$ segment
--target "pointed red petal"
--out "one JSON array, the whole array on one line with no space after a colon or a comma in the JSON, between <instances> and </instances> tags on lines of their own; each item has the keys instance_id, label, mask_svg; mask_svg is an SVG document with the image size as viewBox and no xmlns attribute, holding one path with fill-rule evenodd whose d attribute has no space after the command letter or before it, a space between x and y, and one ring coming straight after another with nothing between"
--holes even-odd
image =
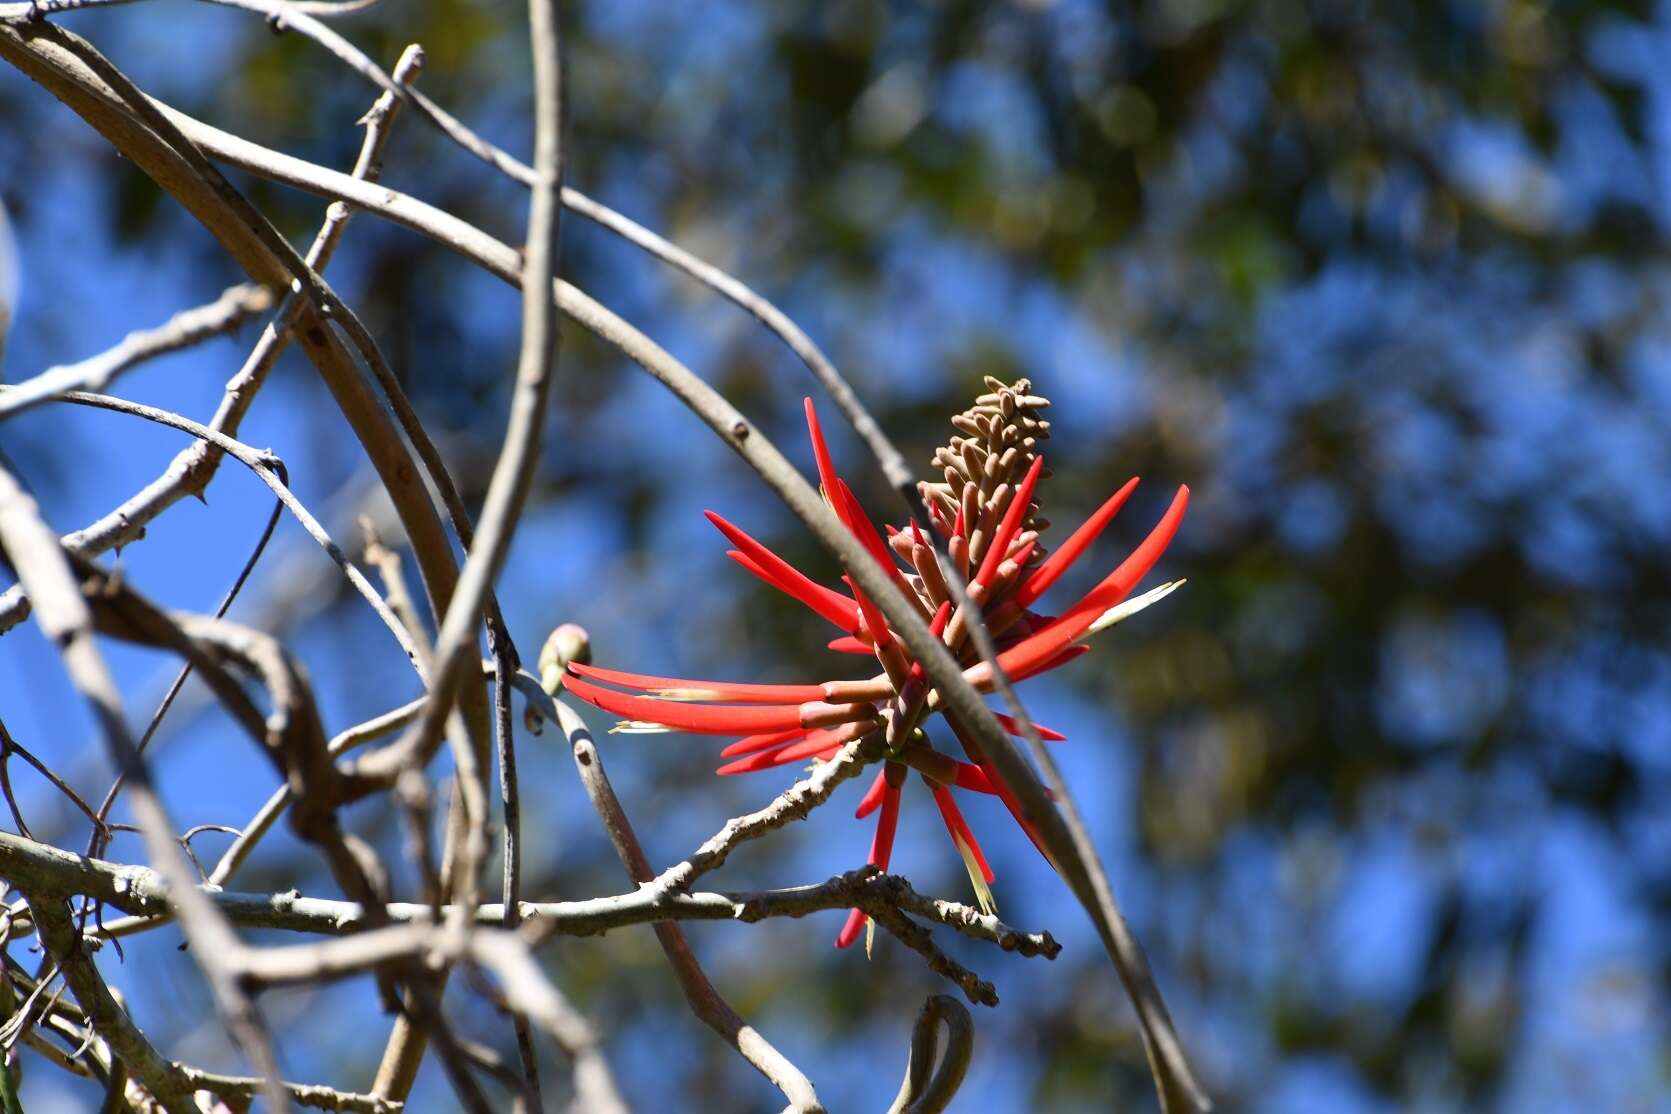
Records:
<instances>
[{"instance_id":1,"label":"pointed red petal","mask_svg":"<svg viewBox=\"0 0 1671 1114\"><path fill-rule=\"evenodd\" d=\"M843 579L853 594L864 620L865 628L872 638L875 650L886 650L893 642L893 635L881 611L857 585L851 576L844 575Z\"/></svg>"},{"instance_id":2,"label":"pointed red petal","mask_svg":"<svg viewBox=\"0 0 1671 1114\"><path fill-rule=\"evenodd\" d=\"M704 511L706 517L755 565L746 567L849 633L856 632L858 625L858 610L853 601L813 581L761 543L713 511Z\"/></svg>"},{"instance_id":3,"label":"pointed red petal","mask_svg":"<svg viewBox=\"0 0 1671 1114\"><path fill-rule=\"evenodd\" d=\"M1058 653L1083 634L1101 614L1121 601L1160 558L1176 533L1188 504L1189 489L1182 485L1164 517L1127 559L1055 622L1001 653L998 660L1006 673L1013 675L1038 670L1032 669ZM974 667L973 673L990 672L984 665Z\"/></svg>"},{"instance_id":4,"label":"pointed red petal","mask_svg":"<svg viewBox=\"0 0 1671 1114\"><path fill-rule=\"evenodd\" d=\"M838 494L831 496L842 510L841 516L848 528L870 553L908 600L915 599L916 595L906 582L890 550L863 509L856 496L844 481L836 479Z\"/></svg>"},{"instance_id":5,"label":"pointed red petal","mask_svg":"<svg viewBox=\"0 0 1671 1114\"><path fill-rule=\"evenodd\" d=\"M1055 669L1072 661L1089 652L1091 647L1085 644L1075 644L1067 647L1052 657L1042 661L1036 665L1010 674L1011 683L1019 683L1030 678Z\"/></svg>"},{"instance_id":6,"label":"pointed red petal","mask_svg":"<svg viewBox=\"0 0 1671 1114\"><path fill-rule=\"evenodd\" d=\"M827 498L833 502L835 498L835 485L837 478L812 399L807 396L804 400L804 409L820 482Z\"/></svg>"},{"instance_id":7,"label":"pointed red petal","mask_svg":"<svg viewBox=\"0 0 1671 1114\"><path fill-rule=\"evenodd\" d=\"M989 885L995 881L995 875L956 804L951 793L945 787L929 781L930 787L948 831L953 836L954 844L959 837L967 845L979 868L985 881Z\"/></svg>"},{"instance_id":8,"label":"pointed red petal","mask_svg":"<svg viewBox=\"0 0 1671 1114\"><path fill-rule=\"evenodd\" d=\"M944 717L971 760L978 765L989 781L994 791L1030 840L1047 862L1051 861L1041 839L1033 825L1027 820L1014 797L1004 786L982 754L972 736L958 718L949 713Z\"/></svg>"},{"instance_id":9,"label":"pointed red petal","mask_svg":"<svg viewBox=\"0 0 1671 1114\"><path fill-rule=\"evenodd\" d=\"M1003 713L993 712L994 716L1010 735L1022 737L1019 723L1012 717ZM1064 741L1066 736L1035 721L1033 725L1041 739L1048 741Z\"/></svg>"},{"instance_id":10,"label":"pointed red petal","mask_svg":"<svg viewBox=\"0 0 1671 1114\"><path fill-rule=\"evenodd\" d=\"M953 610L951 601L947 600L940 605L930 623L930 633L937 638L943 636ZM920 682L926 677L926 672L920 661L912 661L909 676L910 680Z\"/></svg>"},{"instance_id":11,"label":"pointed red petal","mask_svg":"<svg viewBox=\"0 0 1671 1114\"><path fill-rule=\"evenodd\" d=\"M975 579L979 584L990 584L993 576L1005 556L1017 533L1030 503L1043 466L1042 454L1034 457L1032 465L1015 493L994 537L987 550Z\"/></svg>"},{"instance_id":12,"label":"pointed red petal","mask_svg":"<svg viewBox=\"0 0 1671 1114\"><path fill-rule=\"evenodd\" d=\"M871 644L852 636L844 636L828 642L827 649L837 652L870 656L874 652Z\"/></svg>"},{"instance_id":13,"label":"pointed red petal","mask_svg":"<svg viewBox=\"0 0 1671 1114\"><path fill-rule=\"evenodd\" d=\"M881 805L886 785L885 769L879 769L875 779L864 795L855 813L855 819L863 819Z\"/></svg>"},{"instance_id":14,"label":"pointed red petal","mask_svg":"<svg viewBox=\"0 0 1671 1114\"><path fill-rule=\"evenodd\" d=\"M851 600L835 591L804 577L796 581L777 575L762 566L744 552L732 548L726 555L754 576L813 610L842 629L849 629L847 618L849 614L856 615L856 609Z\"/></svg>"},{"instance_id":15,"label":"pointed red petal","mask_svg":"<svg viewBox=\"0 0 1671 1114\"><path fill-rule=\"evenodd\" d=\"M983 767L964 762L952 760L953 778L951 784L959 788L988 795L1003 795L996 783ZM1053 801L1057 799L1055 792L1047 787L1043 789L1047 798ZM927 778L932 783L934 779Z\"/></svg>"},{"instance_id":16,"label":"pointed red petal","mask_svg":"<svg viewBox=\"0 0 1671 1114\"><path fill-rule=\"evenodd\" d=\"M794 704L824 700L825 693L821 685L786 685L738 683L661 677L602 668L574 662L569 666L572 673L609 684L658 692L677 690L694 690L712 694L695 698L709 702L726 702Z\"/></svg>"},{"instance_id":17,"label":"pointed red petal","mask_svg":"<svg viewBox=\"0 0 1671 1114\"><path fill-rule=\"evenodd\" d=\"M836 938L835 945L838 949L849 947L858 937L862 931L868 916L859 909L852 909L849 914L847 920Z\"/></svg>"},{"instance_id":18,"label":"pointed red petal","mask_svg":"<svg viewBox=\"0 0 1671 1114\"><path fill-rule=\"evenodd\" d=\"M1139 481L1134 477L1112 496L1073 533L1054 554L1047 558L1017 590L1015 597L1018 603L1024 607L1040 597L1088 548L1110 523L1135 489Z\"/></svg>"},{"instance_id":19,"label":"pointed red petal","mask_svg":"<svg viewBox=\"0 0 1671 1114\"><path fill-rule=\"evenodd\" d=\"M953 783L959 788L988 795L998 795L999 791L995 783L982 767L969 763L954 760L955 775Z\"/></svg>"},{"instance_id":20,"label":"pointed red petal","mask_svg":"<svg viewBox=\"0 0 1671 1114\"><path fill-rule=\"evenodd\" d=\"M808 733L803 729L795 728L772 733L752 735L738 740L720 751L720 757L730 757L751 754L797 740Z\"/></svg>"},{"instance_id":21,"label":"pointed red petal","mask_svg":"<svg viewBox=\"0 0 1671 1114\"><path fill-rule=\"evenodd\" d=\"M580 699L601 709L632 719L656 723L697 734L737 735L746 733L779 731L801 726L805 713L801 705L763 706L717 706L669 701L621 693L591 684L570 672L563 689Z\"/></svg>"},{"instance_id":22,"label":"pointed red petal","mask_svg":"<svg viewBox=\"0 0 1671 1114\"><path fill-rule=\"evenodd\" d=\"M842 746L863 734L871 726L867 724L847 724L839 727L811 732L804 740L773 750L758 752L724 765L716 770L717 774L726 776L771 768L797 761L831 757Z\"/></svg>"},{"instance_id":23,"label":"pointed red petal","mask_svg":"<svg viewBox=\"0 0 1671 1114\"><path fill-rule=\"evenodd\" d=\"M882 803L868 861L885 871L888 866L897 828L900 800L900 788L885 779ZM856 940L863 927L866 917L861 911L853 910L835 942L838 948L848 947Z\"/></svg>"},{"instance_id":24,"label":"pointed red petal","mask_svg":"<svg viewBox=\"0 0 1671 1114\"><path fill-rule=\"evenodd\" d=\"M929 509L935 527L944 537L950 537L952 533L952 523L947 519L943 510L936 501L930 500Z\"/></svg>"},{"instance_id":25,"label":"pointed red petal","mask_svg":"<svg viewBox=\"0 0 1671 1114\"><path fill-rule=\"evenodd\" d=\"M882 805L868 860L885 872L888 868L897 828L901 797L901 788L886 778Z\"/></svg>"}]
</instances>

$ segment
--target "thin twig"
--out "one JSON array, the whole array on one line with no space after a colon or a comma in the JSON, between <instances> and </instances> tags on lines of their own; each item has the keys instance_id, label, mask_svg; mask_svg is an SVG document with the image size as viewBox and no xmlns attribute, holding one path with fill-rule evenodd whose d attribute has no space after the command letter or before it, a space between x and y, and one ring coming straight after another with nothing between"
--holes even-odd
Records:
<instances>
[{"instance_id":1,"label":"thin twig","mask_svg":"<svg viewBox=\"0 0 1671 1114\"><path fill-rule=\"evenodd\" d=\"M243 588L266 549L284 509L284 502L279 499L275 504L254 547L214 612L214 618L223 618ZM144 754L193 669L189 660L179 668L137 742L138 751ZM93 856L101 853L105 843L105 823L126 782L120 772L113 780L95 816L87 853Z\"/></svg>"},{"instance_id":2,"label":"thin twig","mask_svg":"<svg viewBox=\"0 0 1671 1114\"><path fill-rule=\"evenodd\" d=\"M906 1074L899 1091L889 1109L889 1114L940 1114L952 1100L961 1084L970 1064L973 1042L973 1023L968 1011L960 1002L943 995L934 995L927 999L914 1026ZM939 1055L938 1029L942 1021L947 1031L947 1046L943 1057Z\"/></svg>"},{"instance_id":3,"label":"thin twig","mask_svg":"<svg viewBox=\"0 0 1671 1114\"><path fill-rule=\"evenodd\" d=\"M113 996L94 965L61 897L48 895L29 895L29 907L43 945L57 960L66 980L91 1023L127 1067L170 1114L198 1114L192 1096L194 1088L181 1071L154 1048Z\"/></svg>"},{"instance_id":4,"label":"thin twig","mask_svg":"<svg viewBox=\"0 0 1671 1114\"><path fill-rule=\"evenodd\" d=\"M214 302L177 313L161 326L128 334L119 344L93 357L75 363L50 368L16 385L0 401L0 421L69 390L103 391L120 374L144 362L192 346L237 328L252 316L266 311L273 303L269 290L243 283L228 289Z\"/></svg>"},{"instance_id":5,"label":"thin twig","mask_svg":"<svg viewBox=\"0 0 1671 1114\"><path fill-rule=\"evenodd\" d=\"M93 556L141 537L147 524L186 495L201 495L218 469L221 453L205 442L178 453L164 473L123 504L88 527L64 536L65 547L82 556ZM298 291L288 294L237 374L228 382L223 400L208 425L220 432L235 436L244 414L291 337L291 326L302 317L306 303ZM352 175L355 180L375 181L380 169L380 155L397 102L393 97L381 97L364 118L368 130ZM355 209L339 202L331 205L305 259L318 271L326 269ZM27 616L29 604L18 585L0 594L0 634ZM409 45L394 72L402 81L415 79L424 60L421 49Z\"/></svg>"},{"instance_id":6,"label":"thin twig","mask_svg":"<svg viewBox=\"0 0 1671 1114\"><path fill-rule=\"evenodd\" d=\"M741 893L659 892L648 885L617 895L568 901L523 902L518 912L536 941L558 936L590 936L638 925L689 920L747 923L778 917L797 918L829 910L851 908L892 909L1024 956L1056 957L1061 948L1049 933L1027 933L963 905L918 895L904 879L865 867L810 885ZM0 876L27 890L58 896L87 895L148 921L143 927L161 927L173 916L169 885L155 869L89 858L0 831ZM389 925L433 924L433 908L424 903L390 902L370 914L361 902L308 897L297 892L241 893L193 883L191 887L235 925L323 935L361 934L374 919ZM502 903L478 905L467 919L480 926L503 926L507 918ZM27 923L26 909L11 910L20 926ZM445 910L455 916L460 907Z\"/></svg>"},{"instance_id":7,"label":"thin twig","mask_svg":"<svg viewBox=\"0 0 1671 1114\"><path fill-rule=\"evenodd\" d=\"M537 467L547 401L557 362L557 317L548 293L557 267L560 224L562 98L557 0L530 0L529 11L534 80L536 181L530 206L522 277L524 290L521 347L504 445L492 474L475 536L440 625L432 665L431 701L416 723L398 743L382 752L396 769L415 769L427 764L439 742L458 689L476 659L476 632L492 583L504 561ZM459 776L466 828L454 890L464 905L473 905L486 844L486 770L475 780L461 759ZM374 1090L401 1098L408 1093L424 1045L403 1018L391 1036ZM499 754L506 773L506 905L513 910L517 873L515 783L508 714L499 716Z\"/></svg>"},{"instance_id":8,"label":"thin twig","mask_svg":"<svg viewBox=\"0 0 1671 1114\"><path fill-rule=\"evenodd\" d=\"M286 1110L289 1103L277 1088L278 1066L264 1027L250 1000L227 970L227 962L241 947L228 925L195 884L195 876L173 837L174 830L127 726L114 680L93 639L93 616L55 536L41 518L37 506L0 467L0 548L35 602L38 626L56 647L73 684L91 704L102 729L113 765L126 773L133 787L133 812L142 829L151 858L172 884L175 911L234 1035L263 1074L274 1082L270 1097L276 1112Z\"/></svg>"},{"instance_id":9,"label":"thin twig","mask_svg":"<svg viewBox=\"0 0 1671 1114\"><path fill-rule=\"evenodd\" d=\"M426 670L419 651L400 622L365 576L351 561L319 522L290 490L284 463L269 451L256 449L217 431L173 412L119 398L82 392L69 392L62 395L62 401L104 409L137 417L176 429L196 437L237 460L262 480L297 521L341 570L360 596L367 602L393 635L420 678L426 678ZM7 389L0 385L0 400L6 397ZM224 606L216 614L224 613Z\"/></svg>"},{"instance_id":10,"label":"thin twig","mask_svg":"<svg viewBox=\"0 0 1671 1114\"><path fill-rule=\"evenodd\" d=\"M716 1032L787 1097L793 1110L811 1112L824 1110L813 1085L803 1072L735 1011L708 978L677 923L657 923L655 933L693 1013ZM551 706L543 711L563 730L572 751L583 785L631 881L642 886L653 878L654 872L608 778L593 739L579 715L563 703L553 701L539 686L533 686Z\"/></svg>"}]
</instances>

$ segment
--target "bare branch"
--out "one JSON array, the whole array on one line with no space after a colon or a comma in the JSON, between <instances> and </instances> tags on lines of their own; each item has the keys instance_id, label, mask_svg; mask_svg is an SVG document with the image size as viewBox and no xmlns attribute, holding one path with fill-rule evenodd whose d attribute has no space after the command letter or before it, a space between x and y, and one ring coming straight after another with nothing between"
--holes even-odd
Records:
<instances>
[{"instance_id":1,"label":"bare branch","mask_svg":"<svg viewBox=\"0 0 1671 1114\"><path fill-rule=\"evenodd\" d=\"M0 399L0 420L70 390L102 391L122 373L146 361L190 347L234 329L272 305L271 293L261 287L244 284L229 288L214 302L178 313L158 328L132 332L114 347L80 362L50 368L8 390Z\"/></svg>"},{"instance_id":2,"label":"bare branch","mask_svg":"<svg viewBox=\"0 0 1671 1114\"><path fill-rule=\"evenodd\" d=\"M1061 948L1049 933L1025 933L968 907L918 895L905 880L867 866L812 885L739 893L661 893L646 885L624 894L570 901L521 903L519 914L534 939L598 935L622 928L665 921L697 920L748 923L775 917L797 918L823 911L856 907L916 916L1023 956L1056 957ZM86 894L148 921L143 928L164 925L172 915L168 885L156 870L81 856L0 831L0 876L30 891L59 896ZM373 920L360 902L305 897L294 891L275 894L227 891L193 885L231 923L250 928L265 928L324 935L360 934ZM377 910L380 921L392 925L431 923L434 910L427 903L391 902ZM493 903L477 906L469 919L479 926L502 926L506 920L503 904ZM13 916L27 918L22 909L12 909ZM456 916L458 906L445 911Z\"/></svg>"},{"instance_id":3,"label":"bare branch","mask_svg":"<svg viewBox=\"0 0 1671 1114\"><path fill-rule=\"evenodd\" d=\"M914 1026L906 1074L898 1094L889 1108L889 1114L939 1114L948 1106L962 1082L970 1062L973 1043L973 1024L967 1009L948 996L934 995L927 1000ZM943 1058L939 1054L938 1030L942 1021L947 1029L947 1046Z\"/></svg>"},{"instance_id":4,"label":"bare branch","mask_svg":"<svg viewBox=\"0 0 1671 1114\"><path fill-rule=\"evenodd\" d=\"M824 1110L811 1081L768 1040L740 1017L707 977L678 925L669 922L656 925L657 938L673 969L692 1012L713 1029L784 1094L793 1110L807 1112ZM565 704L554 702L537 684L534 688L551 706L544 711L559 724L569 742L585 789L631 881L642 886L653 878L652 868L609 781L593 739L581 719Z\"/></svg>"},{"instance_id":5,"label":"bare branch","mask_svg":"<svg viewBox=\"0 0 1671 1114\"><path fill-rule=\"evenodd\" d=\"M174 839L173 828L127 726L114 681L93 639L93 616L56 538L41 518L34 503L0 467L0 549L37 605L37 623L58 651L73 684L91 704L102 729L113 764L127 776L133 788L133 807L152 858L172 884L177 915L235 1036L275 1087L279 1076L276 1060L254 1006L227 972L225 962L240 947L228 926L195 884L196 879ZM276 1111L288 1105L281 1092L270 1094Z\"/></svg>"},{"instance_id":6,"label":"bare branch","mask_svg":"<svg viewBox=\"0 0 1671 1114\"><path fill-rule=\"evenodd\" d=\"M65 979L88 1018L125 1066L163 1106L168 1114L197 1114L191 1082L152 1046L111 993L94 965L61 897L30 894L29 907L43 945L57 961Z\"/></svg>"}]
</instances>

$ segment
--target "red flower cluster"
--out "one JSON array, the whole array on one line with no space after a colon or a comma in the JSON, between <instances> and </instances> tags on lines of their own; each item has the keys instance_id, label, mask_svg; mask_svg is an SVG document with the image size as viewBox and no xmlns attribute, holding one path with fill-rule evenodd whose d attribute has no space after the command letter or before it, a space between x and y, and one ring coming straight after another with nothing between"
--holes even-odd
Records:
<instances>
[{"instance_id":1,"label":"red flower cluster","mask_svg":"<svg viewBox=\"0 0 1671 1114\"><path fill-rule=\"evenodd\" d=\"M1040 843L964 723L945 713L967 762L934 749L920 724L944 706L874 603L845 575L846 593L818 584L744 531L711 511L706 515L735 548L728 555L748 571L806 606L842 631L830 649L876 657L884 671L867 679L799 685L747 684L650 676L571 663L564 688L580 699L633 721L639 728L743 736L723 749L720 775L749 772L796 762L827 760L846 744L871 732L885 732L889 756L856 810L860 818L879 812L868 861L886 870L894 841L903 783L913 767L929 789L984 907L990 909L993 873L950 792L954 788L999 796L1035 843ZM1135 478L1113 495L1048 558L1043 557L1032 495L1045 471L1037 447L1049 428L1035 413L1047 404L1023 380L1010 388L989 379L993 391L953 422L967 434L936 454L948 482L923 485L936 528L984 615L999 649L998 663L1015 682L1062 665L1088 649L1081 639L1118 617L1112 613L1161 556L1178 529L1189 496L1181 486L1165 516L1129 557L1058 617L1043 616L1029 609L1095 541L1136 487ZM974 652L929 545L914 521L884 541L845 482L836 474L810 398L805 413L824 498L966 668L965 675L980 691L991 690L991 670ZM836 940L842 948L856 940L866 918L855 909ZM1041 726L1041 736L1057 741L1064 737ZM1015 734L1010 718L997 716Z\"/></svg>"}]
</instances>

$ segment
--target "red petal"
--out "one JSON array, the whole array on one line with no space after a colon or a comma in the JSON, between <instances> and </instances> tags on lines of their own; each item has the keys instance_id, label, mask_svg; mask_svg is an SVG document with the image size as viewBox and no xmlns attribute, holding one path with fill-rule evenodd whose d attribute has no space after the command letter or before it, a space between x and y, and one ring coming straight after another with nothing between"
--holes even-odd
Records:
<instances>
[{"instance_id":1,"label":"red petal","mask_svg":"<svg viewBox=\"0 0 1671 1114\"><path fill-rule=\"evenodd\" d=\"M743 552L734 549L726 551L728 556L756 577L813 610L842 629L850 629L847 616L853 615L852 628L857 626L857 612L852 600L829 588L803 577L799 583L773 574ZM791 568L790 573L799 574Z\"/></svg>"},{"instance_id":2,"label":"red petal","mask_svg":"<svg viewBox=\"0 0 1671 1114\"><path fill-rule=\"evenodd\" d=\"M989 795L1003 795L993 777L988 774L986 768L968 763L953 760L954 777L951 783L958 788ZM1047 798L1053 801L1057 800L1055 792L1047 787L1043 790ZM933 778L927 779L933 784Z\"/></svg>"},{"instance_id":3,"label":"red petal","mask_svg":"<svg viewBox=\"0 0 1671 1114\"><path fill-rule=\"evenodd\" d=\"M858 937L867 919L867 915L858 909L852 909L849 914L847 920L836 939L835 946L839 948L845 948L851 945Z\"/></svg>"},{"instance_id":4,"label":"red petal","mask_svg":"<svg viewBox=\"0 0 1671 1114\"><path fill-rule=\"evenodd\" d=\"M900 788L885 779L882 805L868 861L885 871L888 866L897 828L900 799ZM866 917L860 910L853 910L836 940L836 947L843 948L848 947L855 941L862 930Z\"/></svg>"},{"instance_id":5,"label":"red petal","mask_svg":"<svg viewBox=\"0 0 1671 1114\"><path fill-rule=\"evenodd\" d=\"M869 655L873 653L873 645L850 635L831 640L826 646L830 650L843 653Z\"/></svg>"},{"instance_id":6,"label":"red petal","mask_svg":"<svg viewBox=\"0 0 1671 1114\"><path fill-rule=\"evenodd\" d=\"M863 509L856 496L844 481L837 479L838 495L831 497L838 500L837 506L844 509L841 516L851 532L858 538L909 601L916 599L916 594L908 585L893 558L892 552L884 541Z\"/></svg>"},{"instance_id":7,"label":"red petal","mask_svg":"<svg viewBox=\"0 0 1671 1114\"><path fill-rule=\"evenodd\" d=\"M1043 661L1032 667L1009 674L1012 683L1018 683L1066 664L1089 652L1091 647L1085 644L1075 644L1067 647L1052 657Z\"/></svg>"},{"instance_id":8,"label":"red petal","mask_svg":"<svg viewBox=\"0 0 1671 1114\"><path fill-rule=\"evenodd\" d=\"M745 566L850 634L858 629L858 610L853 601L813 581L761 543L714 512L705 510L706 517L754 564Z\"/></svg>"},{"instance_id":9,"label":"red petal","mask_svg":"<svg viewBox=\"0 0 1671 1114\"><path fill-rule=\"evenodd\" d=\"M753 772L801 760L832 756L842 746L863 734L869 724L849 724L838 727L812 732L803 740L778 749L756 753L724 765L715 771L719 776Z\"/></svg>"},{"instance_id":10,"label":"red petal","mask_svg":"<svg viewBox=\"0 0 1671 1114\"><path fill-rule=\"evenodd\" d=\"M1043 466L1042 454L1035 457L1031 467L1015 493L995 535L987 550L975 579L979 584L990 584L993 576L1005 556L1017 533L1030 503Z\"/></svg>"},{"instance_id":11,"label":"red petal","mask_svg":"<svg viewBox=\"0 0 1671 1114\"><path fill-rule=\"evenodd\" d=\"M1012 717L1003 713L993 712L995 717L1008 733L1017 737L1022 737L1019 723ZM1035 721L1033 725L1041 739L1049 741L1064 741L1066 736Z\"/></svg>"},{"instance_id":12,"label":"red petal","mask_svg":"<svg viewBox=\"0 0 1671 1114\"><path fill-rule=\"evenodd\" d=\"M948 713L945 718L968 755L981 769L988 779L994 791L1010 812L1012 816L1044 858L1050 863L1050 858L1038 833L1024 815L1018 803L996 775L970 734L956 717Z\"/></svg>"},{"instance_id":13,"label":"red petal","mask_svg":"<svg viewBox=\"0 0 1671 1114\"><path fill-rule=\"evenodd\" d=\"M942 602L930 623L930 632L934 637L939 638L943 635L952 613L952 605L949 600ZM920 662L913 661L910 670L909 678L920 683L926 675L926 671Z\"/></svg>"},{"instance_id":14,"label":"red petal","mask_svg":"<svg viewBox=\"0 0 1671 1114\"><path fill-rule=\"evenodd\" d=\"M949 833L954 837L954 844L958 836L968 846L981 872L985 882L989 885L995 881L995 875L956 804L950 791L926 778Z\"/></svg>"},{"instance_id":15,"label":"red petal","mask_svg":"<svg viewBox=\"0 0 1671 1114\"><path fill-rule=\"evenodd\" d=\"M952 533L952 524L947 519L942 508L939 506L938 502L931 499L928 504L930 513L935 527L942 535L949 537Z\"/></svg>"},{"instance_id":16,"label":"red petal","mask_svg":"<svg viewBox=\"0 0 1671 1114\"><path fill-rule=\"evenodd\" d=\"M1170 507L1159 523L1125 561L1055 622L1000 654L998 662L1008 674L1030 673L1081 636L1102 613L1119 603L1156 563L1176 533L1188 503L1189 488L1181 486ZM971 673L991 672L983 665L974 667Z\"/></svg>"},{"instance_id":17,"label":"red petal","mask_svg":"<svg viewBox=\"0 0 1671 1114\"><path fill-rule=\"evenodd\" d=\"M1113 519L1134 490L1139 481L1134 477L1110 498L1073 533L1054 554L1047 558L1017 590L1015 597L1018 603L1025 607L1047 591L1056 581L1088 548Z\"/></svg>"},{"instance_id":18,"label":"red petal","mask_svg":"<svg viewBox=\"0 0 1671 1114\"><path fill-rule=\"evenodd\" d=\"M881 612L850 576L843 575L843 579L853 594L864 620L865 628L872 637L875 651L886 650L893 642L893 636L884 616Z\"/></svg>"},{"instance_id":19,"label":"red petal","mask_svg":"<svg viewBox=\"0 0 1671 1114\"><path fill-rule=\"evenodd\" d=\"M827 498L834 500L834 487L836 476L811 396L804 400L804 409L818 473Z\"/></svg>"},{"instance_id":20,"label":"red petal","mask_svg":"<svg viewBox=\"0 0 1671 1114\"><path fill-rule=\"evenodd\" d=\"M881 805L886 784L885 769L879 769L876 777L872 784L867 790L855 813L855 819L863 819Z\"/></svg>"},{"instance_id":21,"label":"red petal","mask_svg":"<svg viewBox=\"0 0 1671 1114\"><path fill-rule=\"evenodd\" d=\"M574 662L569 667L572 673L614 685L658 692L687 689L714 693L697 698L709 702L771 703L782 704L824 700L825 692L821 685L784 685L739 683L659 677L596 667Z\"/></svg>"},{"instance_id":22,"label":"red petal","mask_svg":"<svg viewBox=\"0 0 1671 1114\"><path fill-rule=\"evenodd\" d=\"M731 735L785 730L802 726L803 710L800 705L768 706L719 706L692 704L621 693L591 684L570 672L563 689L580 699L599 708L628 718L662 724L692 733Z\"/></svg>"},{"instance_id":23,"label":"red petal","mask_svg":"<svg viewBox=\"0 0 1671 1114\"><path fill-rule=\"evenodd\" d=\"M731 757L755 753L797 740L807 733L804 729L795 728L772 733L747 736L725 747L720 753L720 757Z\"/></svg>"},{"instance_id":24,"label":"red petal","mask_svg":"<svg viewBox=\"0 0 1671 1114\"><path fill-rule=\"evenodd\" d=\"M885 779L883 801L869 856L869 862L886 871L889 865L897 828L901 796L900 786L894 784L892 779Z\"/></svg>"}]
</instances>

